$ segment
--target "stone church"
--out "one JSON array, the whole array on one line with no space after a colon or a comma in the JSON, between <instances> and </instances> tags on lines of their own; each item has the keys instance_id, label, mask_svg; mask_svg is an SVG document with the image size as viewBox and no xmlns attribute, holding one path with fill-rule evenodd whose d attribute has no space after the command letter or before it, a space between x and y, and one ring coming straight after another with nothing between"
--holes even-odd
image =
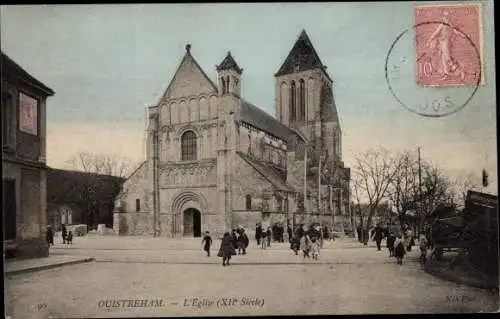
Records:
<instances>
[{"instance_id":1,"label":"stone church","mask_svg":"<svg viewBox=\"0 0 500 319\"><path fill-rule=\"evenodd\" d=\"M217 81L213 82L197 62L188 43L183 59L166 90L156 105L148 107L147 158L123 185L123 189L116 201L113 227L119 235L146 235L176 237L199 237L205 230L217 235L240 225L252 233L257 221L269 225L280 222L285 226L318 222L339 229L345 225L342 215L346 216L350 198L349 186L350 170L344 167L341 149L341 130L332 90L332 80L305 31L303 30L275 76L275 116L270 115L241 96L241 89L244 84L243 71L229 51L217 68Z\"/></svg>"}]
</instances>

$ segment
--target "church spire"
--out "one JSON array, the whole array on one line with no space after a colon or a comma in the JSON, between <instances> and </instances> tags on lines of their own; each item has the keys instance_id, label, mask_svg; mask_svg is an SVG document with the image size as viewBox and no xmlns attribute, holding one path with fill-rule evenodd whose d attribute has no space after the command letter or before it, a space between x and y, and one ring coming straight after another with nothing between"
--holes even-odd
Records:
<instances>
[{"instance_id":1,"label":"church spire","mask_svg":"<svg viewBox=\"0 0 500 319\"><path fill-rule=\"evenodd\" d=\"M324 71L326 70L326 66L324 66L319 57L309 37L304 29L303 29L295 43L284 62L277 73L275 74L275 78L283 75L315 69L321 69Z\"/></svg>"},{"instance_id":2,"label":"church spire","mask_svg":"<svg viewBox=\"0 0 500 319\"><path fill-rule=\"evenodd\" d=\"M240 76L242 74L243 70L244 69L240 68L232 56L230 51L229 50L226 56L221 63L217 66L216 67L217 71L228 70L233 70L237 72Z\"/></svg>"}]
</instances>

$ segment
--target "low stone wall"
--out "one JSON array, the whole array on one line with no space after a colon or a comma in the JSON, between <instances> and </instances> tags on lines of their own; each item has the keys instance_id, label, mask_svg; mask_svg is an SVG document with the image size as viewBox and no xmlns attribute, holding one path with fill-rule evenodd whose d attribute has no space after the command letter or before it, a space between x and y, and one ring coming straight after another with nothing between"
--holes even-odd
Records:
<instances>
[{"instance_id":1,"label":"low stone wall","mask_svg":"<svg viewBox=\"0 0 500 319\"><path fill-rule=\"evenodd\" d=\"M153 235L152 222L152 217L150 213L146 212L132 213L129 212L125 213L114 213L113 218L113 231L119 235L131 235L136 236L149 235Z\"/></svg>"},{"instance_id":2,"label":"low stone wall","mask_svg":"<svg viewBox=\"0 0 500 319\"><path fill-rule=\"evenodd\" d=\"M20 240L16 241L16 247L15 251L13 251L15 259L27 259L34 258L49 257L49 248L47 243L45 239L41 238L35 238L31 239Z\"/></svg>"}]
</instances>

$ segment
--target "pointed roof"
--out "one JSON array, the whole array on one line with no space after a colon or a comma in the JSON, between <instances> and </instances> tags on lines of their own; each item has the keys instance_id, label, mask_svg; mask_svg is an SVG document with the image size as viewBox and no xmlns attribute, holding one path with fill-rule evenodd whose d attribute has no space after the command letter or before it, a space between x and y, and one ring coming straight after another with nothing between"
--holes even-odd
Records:
<instances>
[{"instance_id":1,"label":"pointed roof","mask_svg":"<svg viewBox=\"0 0 500 319\"><path fill-rule=\"evenodd\" d=\"M299 71L303 71L315 69L322 69L329 79L330 78L326 72L326 66L324 66L311 41L305 30L303 30L292 48L284 62L275 76L276 77L287 74L295 73L295 66L298 65Z\"/></svg>"},{"instance_id":2,"label":"pointed roof","mask_svg":"<svg viewBox=\"0 0 500 319\"><path fill-rule=\"evenodd\" d=\"M225 70L229 70L231 69L235 70L238 74L241 74L243 71L243 69L238 66L238 65L232 56L230 51L229 50L226 56L222 62L217 66L216 67L217 71Z\"/></svg>"},{"instance_id":3,"label":"pointed roof","mask_svg":"<svg viewBox=\"0 0 500 319\"><path fill-rule=\"evenodd\" d=\"M183 58L179 64L176 70L172 79L167 88L164 92L160 100L166 98L173 84L181 69L186 63L191 62L195 65L196 68L200 71L202 75L208 82L216 93L218 89L214 82L213 82L196 60L191 54L190 49L191 51L191 44L188 44L185 46L186 52Z\"/></svg>"}]
</instances>

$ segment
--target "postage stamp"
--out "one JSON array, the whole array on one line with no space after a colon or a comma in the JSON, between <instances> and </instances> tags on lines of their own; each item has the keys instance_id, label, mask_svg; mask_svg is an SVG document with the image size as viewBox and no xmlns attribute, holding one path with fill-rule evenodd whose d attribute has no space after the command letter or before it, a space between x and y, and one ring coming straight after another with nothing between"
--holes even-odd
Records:
<instances>
[{"instance_id":1,"label":"postage stamp","mask_svg":"<svg viewBox=\"0 0 500 319\"><path fill-rule=\"evenodd\" d=\"M414 25L419 27L415 28L416 72L416 81L419 86L448 86L475 85L483 81L482 73L482 30L481 5L477 4L470 4L423 6L416 7L414 13Z\"/></svg>"}]
</instances>

